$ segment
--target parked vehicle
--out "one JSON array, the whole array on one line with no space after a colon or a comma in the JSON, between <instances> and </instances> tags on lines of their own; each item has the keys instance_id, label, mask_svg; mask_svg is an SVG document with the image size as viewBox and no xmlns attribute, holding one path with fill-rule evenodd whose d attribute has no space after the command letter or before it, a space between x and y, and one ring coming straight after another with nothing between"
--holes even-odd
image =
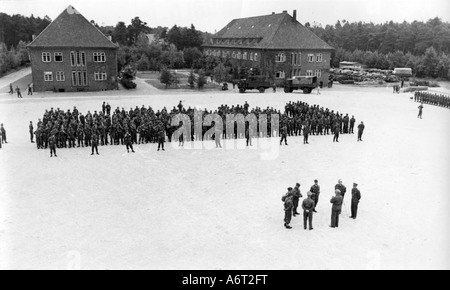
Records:
<instances>
[{"instance_id":1,"label":"parked vehicle","mask_svg":"<svg viewBox=\"0 0 450 290\"><path fill-rule=\"evenodd\" d=\"M317 81L317 77L315 76L296 76L294 77L286 80L284 86L284 92L287 93L291 93L295 90L302 90L304 94L308 94L319 85Z\"/></svg>"},{"instance_id":2,"label":"parked vehicle","mask_svg":"<svg viewBox=\"0 0 450 290\"><path fill-rule=\"evenodd\" d=\"M266 89L270 88L271 86L271 82L264 76L249 76L249 77L242 79L239 80L238 84L239 92L244 94L246 90L251 90L258 89L260 93L264 93Z\"/></svg>"}]
</instances>

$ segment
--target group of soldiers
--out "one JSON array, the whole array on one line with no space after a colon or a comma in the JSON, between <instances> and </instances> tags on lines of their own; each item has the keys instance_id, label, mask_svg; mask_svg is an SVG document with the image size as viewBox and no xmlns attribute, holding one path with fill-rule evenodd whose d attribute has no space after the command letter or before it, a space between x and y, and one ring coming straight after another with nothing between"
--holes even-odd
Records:
<instances>
[{"instance_id":1,"label":"group of soldiers","mask_svg":"<svg viewBox=\"0 0 450 290\"><path fill-rule=\"evenodd\" d=\"M235 106L221 105L215 111L196 108L185 108L180 100L179 105L173 107L170 111L165 107L161 110L156 111L151 107L137 107L127 110L117 107L114 111L109 104L104 102L100 110L93 113L89 111L84 115L74 106L72 110L50 109L45 111L43 118L38 120L36 132L31 121L30 124L30 135L32 143L35 134L37 149L51 148L51 156L56 155L56 148L92 147L92 155L98 152L98 146L111 145L126 145L128 151L134 152L133 144L158 143L158 150L164 150L164 143L167 138L171 143L173 133L184 125L182 121L175 125L171 122L173 117L180 113L188 116L191 124L190 136L186 136L186 131L180 135L177 141L183 146L185 140L197 141L202 140L216 140L216 147L221 147L220 138L236 139L241 138L246 138L248 147L253 137L269 137L280 135L286 140L286 136L296 136L303 132L307 143L309 132L314 135L324 135L329 134L331 129L335 131L335 135L353 133L355 119L324 108L316 105L312 106L302 102L286 104L284 114L270 106L264 109L257 107L250 110L248 103ZM225 120L227 115L241 114L245 116L252 113L257 121L262 114L268 116L260 122L255 122L256 128L252 128L247 121L245 125L245 132L238 132L238 125L234 122L234 130L229 131L225 124L222 131L218 131L213 121L209 126L202 123L209 114L216 114ZM279 114L281 131L277 132L278 128L272 128L272 114ZM194 127L199 121L202 125L201 135L197 133ZM260 130L262 125L268 130ZM339 142L337 136L335 141Z\"/></svg>"},{"instance_id":2,"label":"group of soldiers","mask_svg":"<svg viewBox=\"0 0 450 290\"><path fill-rule=\"evenodd\" d=\"M311 106L304 102L298 101L294 103L290 101L285 107L285 113L282 117L281 126L281 134L284 135L280 141L280 145L284 141L287 146L287 136L300 136L303 134L303 144L309 144L309 135L333 135L333 142L339 142L339 134L354 134L354 129L356 121L355 116L350 117L348 113L344 116L342 113L331 111L327 108L320 107L316 105ZM358 128L358 141L362 141L361 139L364 129L364 125L362 121Z\"/></svg>"},{"instance_id":3,"label":"group of soldiers","mask_svg":"<svg viewBox=\"0 0 450 290\"><path fill-rule=\"evenodd\" d=\"M300 200L303 196L300 190L300 183L296 183L295 188L289 187L288 192L281 197L284 204L284 226L288 229L293 229L290 225L293 216L299 215L297 210L299 205ZM317 180L314 180L314 183L307 193L307 197L303 200L301 204L303 211L303 224L305 231L309 225L309 230L313 230L312 222L313 218L313 213L317 213L316 208L319 201L320 191L320 187ZM335 186L335 195L331 198L330 203L332 204L331 217L331 222L330 227L335 228L339 227L339 216L342 210L342 205L344 201L344 197L347 189L340 178ZM361 198L361 193L357 187L358 183L353 183L353 187L351 193L351 214L350 218L355 219L357 218L358 205Z\"/></svg>"},{"instance_id":4,"label":"group of soldiers","mask_svg":"<svg viewBox=\"0 0 450 290\"><path fill-rule=\"evenodd\" d=\"M422 91L416 91L414 95L414 101L426 104L438 106L448 108L450 108L450 97L446 95L442 94L433 93Z\"/></svg>"}]
</instances>

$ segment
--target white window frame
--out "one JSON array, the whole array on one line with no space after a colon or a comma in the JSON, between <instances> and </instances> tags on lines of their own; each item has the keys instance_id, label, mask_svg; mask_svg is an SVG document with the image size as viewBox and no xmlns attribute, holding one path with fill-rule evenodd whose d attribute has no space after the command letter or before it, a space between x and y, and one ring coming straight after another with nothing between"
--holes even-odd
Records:
<instances>
[{"instance_id":1,"label":"white window frame","mask_svg":"<svg viewBox=\"0 0 450 290\"><path fill-rule=\"evenodd\" d=\"M51 62L51 53L49 52L42 52L42 62Z\"/></svg>"},{"instance_id":2,"label":"white window frame","mask_svg":"<svg viewBox=\"0 0 450 290\"><path fill-rule=\"evenodd\" d=\"M97 81L106 81L107 79L107 73L105 72L95 72L94 75L94 80Z\"/></svg>"},{"instance_id":3,"label":"white window frame","mask_svg":"<svg viewBox=\"0 0 450 290\"><path fill-rule=\"evenodd\" d=\"M237 59L242 59L242 55L240 51L237 53Z\"/></svg>"},{"instance_id":4,"label":"white window frame","mask_svg":"<svg viewBox=\"0 0 450 290\"><path fill-rule=\"evenodd\" d=\"M65 75L64 71L57 71L56 74L56 81L59 82L65 81Z\"/></svg>"},{"instance_id":5,"label":"white window frame","mask_svg":"<svg viewBox=\"0 0 450 290\"><path fill-rule=\"evenodd\" d=\"M313 70L307 70L306 72L306 76L310 76L310 77L314 76L313 73L314 73Z\"/></svg>"},{"instance_id":6,"label":"white window frame","mask_svg":"<svg viewBox=\"0 0 450 290\"><path fill-rule=\"evenodd\" d=\"M75 51L71 51L70 54L71 66L73 67L77 65L76 58L76 53Z\"/></svg>"},{"instance_id":7,"label":"white window frame","mask_svg":"<svg viewBox=\"0 0 450 290\"><path fill-rule=\"evenodd\" d=\"M252 62L254 58L254 54L252 51L250 54L250 59Z\"/></svg>"},{"instance_id":8,"label":"white window frame","mask_svg":"<svg viewBox=\"0 0 450 290\"><path fill-rule=\"evenodd\" d=\"M254 60L255 62L258 61L258 53L255 53L254 56Z\"/></svg>"},{"instance_id":9,"label":"white window frame","mask_svg":"<svg viewBox=\"0 0 450 290\"><path fill-rule=\"evenodd\" d=\"M283 71L278 71L275 73L275 77L278 79L284 79L285 77L285 72Z\"/></svg>"},{"instance_id":10,"label":"white window frame","mask_svg":"<svg viewBox=\"0 0 450 290\"><path fill-rule=\"evenodd\" d=\"M321 54L317 54L316 57L316 62L322 62L323 60L323 55Z\"/></svg>"},{"instance_id":11,"label":"white window frame","mask_svg":"<svg viewBox=\"0 0 450 290\"><path fill-rule=\"evenodd\" d=\"M278 53L275 57L275 62L282 63L280 62L285 62L286 60L286 55L283 53Z\"/></svg>"},{"instance_id":12,"label":"white window frame","mask_svg":"<svg viewBox=\"0 0 450 290\"><path fill-rule=\"evenodd\" d=\"M55 52L54 55L54 61L56 62L62 62L64 61L63 57L63 53L61 52ZM61 59L60 61L57 60L57 56L58 58L60 55Z\"/></svg>"},{"instance_id":13,"label":"white window frame","mask_svg":"<svg viewBox=\"0 0 450 290\"><path fill-rule=\"evenodd\" d=\"M232 58L235 59L236 58L236 54L234 50L232 53Z\"/></svg>"},{"instance_id":14,"label":"white window frame","mask_svg":"<svg viewBox=\"0 0 450 290\"><path fill-rule=\"evenodd\" d=\"M314 54L308 54L308 62L314 62L315 58Z\"/></svg>"},{"instance_id":15,"label":"white window frame","mask_svg":"<svg viewBox=\"0 0 450 290\"><path fill-rule=\"evenodd\" d=\"M321 78L322 74L321 70L319 69L315 70L315 73L314 73L317 78Z\"/></svg>"},{"instance_id":16,"label":"white window frame","mask_svg":"<svg viewBox=\"0 0 450 290\"><path fill-rule=\"evenodd\" d=\"M53 73L51 72L44 72L44 81L47 82L52 82L53 80Z\"/></svg>"},{"instance_id":17,"label":"white window frame","mask_svg":"<svg viewBox=\"0 0 450 290\"><path fill-rule=\"evenodd\" d=\"M249 59L248 58L247 52L244 52L243 55L242 59L243 58L245 60Z\"/></svg>"},{"instance_id":18,"label":"white window frame","mask_svg":"<svg viewBox=\"0 0 450 290\"><path fill-rule=\"evenodd\" d=\"M105 52L94 52L93 55L93 61L96 62L106 62L106 56Z\"/></svg>"}]
</instances>

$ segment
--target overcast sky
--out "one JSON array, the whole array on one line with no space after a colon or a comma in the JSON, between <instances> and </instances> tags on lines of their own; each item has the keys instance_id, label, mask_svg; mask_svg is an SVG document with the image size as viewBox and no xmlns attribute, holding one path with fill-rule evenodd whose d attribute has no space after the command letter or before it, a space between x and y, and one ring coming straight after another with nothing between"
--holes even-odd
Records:
<instances>
[{"instance_id":1,"label":"overcast sky","mask_svg":"<svg viewBox=\"0 0 450 290\"><path fill-rule=\"evenodd\" d=\"M138 16L151 27L162 26L171 27L176 24L180 26L189 26L193 23L197 29L214 33L222 28L233 19L254 16L271 14L273 12L279 13L286 9L292 16L292 11L296 9L299 23L319 23L323 25L334 24L339 20L384 23L391 20L395 22L412 21L426 21L431 18L438 17L445 21L450 23L450 0L119 0L0 0L0 11L9 14L19 14L27 16L43 17L47 15L54 20L68 5L72 5L89 20L95 20L98 24L115 26L118 21L123 21L128 25L131 19Z\"/></svg>"}]
</instances>

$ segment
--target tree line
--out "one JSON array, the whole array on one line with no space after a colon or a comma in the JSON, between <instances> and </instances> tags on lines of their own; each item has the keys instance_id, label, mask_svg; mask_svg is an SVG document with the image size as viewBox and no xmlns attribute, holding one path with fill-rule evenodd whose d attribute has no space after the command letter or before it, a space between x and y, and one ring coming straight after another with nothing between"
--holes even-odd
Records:
<instances>
[{"instance_id":1,"label":"tree line","mask_svg":"<svg viewBox=\"0 0 450 290\"><path fill-rule=\"evenodd\" d=\"M386 69L392 69L396 67L411 67L416 77L426 77L450 79L450 23L442 21L437 17L424 22L419 21L396 23L391 21L383 24L375 24L371 23L339 21L334 25L328 25L324 27L316 23L305 23L305 26L336 49L332 57L331 67L339 67L339 61L357 61L371 68Z\"/></svg>"}]
</instances>

